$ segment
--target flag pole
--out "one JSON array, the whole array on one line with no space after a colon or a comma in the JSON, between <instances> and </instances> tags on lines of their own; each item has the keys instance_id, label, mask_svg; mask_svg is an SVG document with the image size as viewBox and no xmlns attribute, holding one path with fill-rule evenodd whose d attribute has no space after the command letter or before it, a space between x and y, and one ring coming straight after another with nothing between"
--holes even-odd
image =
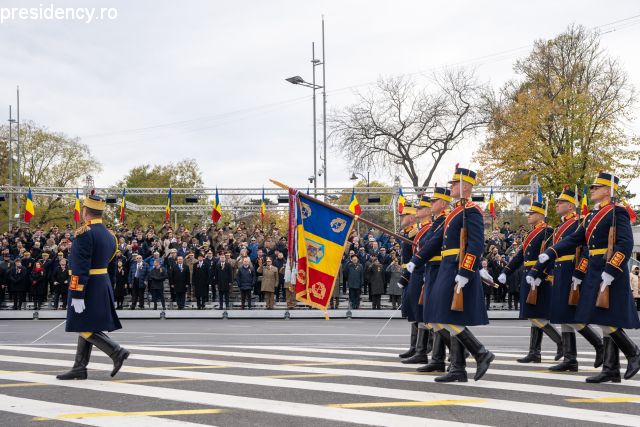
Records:
<instances>
[{"instance_id":1,"label":"flag pole","mask_svg":"<svg viewBox=\"0 0 640 427\"><path fill-rule=\"evenodd\" d=\"M415 246L416 243L379 225L352 213L339 208L316 198L302 192L298 192L299 196L307 199L327 208L335 211L354 219L355 220L366 224L382 232L383 233L394 237L398 240ZM281 188L288 190L290 187L274 179L269 179L272 183Z\"/></svg>"}]
</instances>

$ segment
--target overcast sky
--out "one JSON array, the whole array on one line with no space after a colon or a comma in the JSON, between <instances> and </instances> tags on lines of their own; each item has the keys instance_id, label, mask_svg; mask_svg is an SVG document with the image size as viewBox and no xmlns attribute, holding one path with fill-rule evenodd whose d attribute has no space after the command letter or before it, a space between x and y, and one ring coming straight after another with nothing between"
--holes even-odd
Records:
<instances>
[{"instance_id":1,"label":"overcast sky","mask_svg":"<svg viewBox=\"0 0 640 427\"><path fill-rule=\"evenodd\" d=\"M295 75L311 80L311 41L320 49L321 15L325 14L328 109L336 109L353 101L353 87L364 89L380 76L420 73L455 64L476 65L479 78L498 88L513 76L513 61L526 55L535 39L553 37L573 22L591 28L630 18L636 18L603 27L602 45L623 64L636 88L640 88L640 4L636 1L396 1L144 1L28 1L0 0L0 7L100 7L117 9L117 18L86 23L77 21L9 20L0 25L0 107L15 104L15 86L21 85L21 117L80 138L103 165L103 172L94 178L98 187L116 183L131 167L145 163L160 164L185 158L197 158L207 187L269 187L268 177L305 188L312 173L312 133L311 90L284 82L284 78ZM336 152L328 157L328 186L351 186L349 168ZM473 165L471 154L478 141L470 141L446 158L435 179L444 182L456 161ZM373 170L372 177L392 183L393 177ZM629 127L640 134L638 120ZM318 127L319 151L323 139ZM638 181L631 187L638 191Z\"/></svg>"}]
</instances>

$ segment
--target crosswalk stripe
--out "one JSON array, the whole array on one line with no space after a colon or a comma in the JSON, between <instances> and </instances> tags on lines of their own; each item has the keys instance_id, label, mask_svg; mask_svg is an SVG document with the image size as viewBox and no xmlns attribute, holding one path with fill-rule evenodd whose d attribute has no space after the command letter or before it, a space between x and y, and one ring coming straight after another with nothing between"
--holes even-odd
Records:
<instances>
[{"instance_id":1,"label":"crosswalk stripe","mask_svg":"<svg viewBox=\"0 0 640 427\"><path fill-rule=\"evenodd\" d=\"M122 426L126 416L126 422L139 427L146 427L203 426L200 424L177 420L153 417L146 415L128 415L115 411L108 411L96 408L76 405L72 405L25 398L11 396L0 394L0 411L32 416L37 417L42 420L49 419L63 419L67 422L102 427L118 427ZM94 418L65 418L70 414L89 414L94 413L108 414L108 417Z\"/></svg>"},{"instance_id":2,"label":"crosswalk stripe","mask_svg":"<svg viewBox=\"0 0 640 427\"><path fill-rule=\"evenodd\" d=\"M85 419L103 417L120 417L143 416L164 416L187 415L218 414L224 411L220 409L192 409L190 410L169 410L147 411L117 412L110 411L104 412L90 412L70 413L52 417L56 420ZM44 417L38 417L33 420L41 421L49 420L52 418Z\"/></svg>"},{"instance_id":3,"label":"crosswalk stripe","mask_svg":"<svg viewBox=\"0 0 640 427\"><path fill-rule=\"evenodd\" d=\"M127 367L126 372L170 377L191 378L199 378L203 380L226 382L230 383L305 390L312 390L322 392L351 394L352 395L418 401L443 400L455 400L461 397L457 395L431 392L415 391L336 383L289 380L200 372L169 370L143 370L132 367ZM496 399L486 399L481 403L465 403L460 405L479 408L562 418L611 424L611 423L630 426L640 425L640 416L560 406ZM12 362L58 366L65 365L65 361L24 357L2 356L5 361ZM113 366L106 364L92 364L92 368L101 370L110 371ZM20 374L26 376L24 380L37 382L42 375L35 374ZM19 380L21 377L5 373L0 374L0 378ZM135 386L132 384L118 384L124 386ZM226 406L218 402L214 406Z\"/></svg>"},{"instance_id":4,"label":"crosswalk stripe","mask_svg":"<svg viewBox=\"0 0 640 427\"><path fill-rule=\"evenodd\" d=\"M245 369L290 372L294 375L319 375L342 376L412 382L435 382L434 378L426 377L415 372L402 371L383 372L363 370L326 368L314 366L269 365L240 362L191 358L173 357L134 353L130 356L132 360L140 360L162 362L183 363L183 366L170 367L173 369L187 369L191 366L199 364L207 366L215 362L213 366ZM609 397L624 398L631 395L614 392L603 392L554 386L529 384L526 391L541 394L583 398L587 397L596 399ZM508 377L540 378L560 381L584 383L584 377L564 374L555 374L545 371L543 376L539 372L521 371L490 370L489 374L501 375L506 372ZM492 389L510 391L523 391L521 384L513 382L503 382L487 380L480 382L458 383L457 386ZM74 354L71 350L33 348L21 347L22 351L29 351L45 353ZM640 387L640 381L631 381L620 383L625 386ZM167 369L162 367L139 367L138 370L150 370ZM106 358L107 356L96 351L95 356ZM475 368L468 368L468 372L475 372ZM408 366L399 364L399 367L405 368ZM278 375L271 378L284 378Z\"/></svg>"},{"instance_id":5,"label":"crosswalk stripe","mask_svg":"<svg viewBox=\"0 0 640 427\"><path fill-rule=\"evenodd\" d=\"M438 400L419 402L414 401L388 402L369 402L357 403L333 404L327 405L331 407L350 408L375 408L398 407L412 407L435 406L451 406L460 405L466 403L483 403L484 399L459 399L455 400Z\"/></svg>"},{"instance_id":6,"label":"crosswalk stripe","mask_svg":"<svg viewBox=\"0 0 640 427\"><path fill-rule=\"evenodd\" d=\"M357 409L338 408L309 404L248 397L170 388L92 380L76 381L60 381L49 375L33 374L25 374L13 375L5 372L0 374L0 378L9 380L18 381L40 382L61 387L138 396L213 406L239 409L308 418L315 418L375 426L383 426L394 427L400 425L412 427L422 427L430 422L446 427L451 426L470 425L457 422L379 412L366 411ZM170 376L179 372L173 371L166 371L163 375ZM110 370L111 366L101 364L100 369ZM205 373L199 372L192 374L201 375ZM56 365L56 361L52 361L51 365ZM47 362L44 358L39 360ZM285 380L271 380L275 381L287 381Z\"/></svg>"}]
</instances>

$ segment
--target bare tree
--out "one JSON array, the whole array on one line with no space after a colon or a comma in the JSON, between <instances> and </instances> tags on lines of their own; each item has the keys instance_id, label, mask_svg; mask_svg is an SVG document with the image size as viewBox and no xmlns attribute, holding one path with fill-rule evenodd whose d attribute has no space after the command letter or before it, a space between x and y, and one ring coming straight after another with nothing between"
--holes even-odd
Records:
<instances>
[{"instance_id":1,"label":"bare tree","mask_svg":"<svg viewBox=\"0 0 640 427\"><path fill-rule=\"evenodd\" d=\"M380 78L376 86L367 93L357 92L358 99L355 103L333 113L329 120L332 132L333 147L343 154L353 169L365 169L376 168L394 172L400 167L416 189L429 186L434 173L445 154L455 148L463 139L473 135L488 123L488 115L484 106L488 91L485 86L478 83L472 70L448 70L432 77L434 91L429 92L424 88L420 88L413 79L408 77Z\"/></svg>"}]
</instances>

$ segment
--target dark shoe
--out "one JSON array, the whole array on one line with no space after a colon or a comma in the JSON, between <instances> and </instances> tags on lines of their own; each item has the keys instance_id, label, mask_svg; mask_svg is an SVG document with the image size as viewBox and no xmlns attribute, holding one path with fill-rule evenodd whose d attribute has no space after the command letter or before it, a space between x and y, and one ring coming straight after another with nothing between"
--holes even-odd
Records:
<instances>
[{"instance_id":1,"label":"dark shoe","mask_svg":"<svg viewBox=\"0 0 640 427\"><path fill-rule=\"evenodd\" d=\"M546 334L556 343L557 347L557 352L554 358L556 361L560 360L563 356L563 348L562 339L560 335L554 327L548 322L541 330Z\"/></svg>"},{"instance_id":2,"label":"dark shoe","mask_svg":"<svg viewBox=\"0 0 640 427\"><path fill-rule=\"evenodd\" d=\"M619 356L619 349L610 337L603 337L604 355L602 369L601 373L597 374L597 375L586 378L586 383L595 383L612 382L617 383L621 382Z\"/></svg>"},{"instance_id":3,"label":"dark shoe","mask_svg":"<svg viewBox=\"0 0 640 427\"><path fill-rule=\"evenodd\" d=\"M110 357L114 363L114 367L110 375L114 377L121 368L124 362L129 356L130 352L113 341L107 335L102 332L95 332L87 340L98 348Z\"/></svg>"},{"instance_id":4,"label":"dark shoe","mask_svg":"<svg viewBox=\"0 0 640 427\"><path fill-rule=\"evenodd\" d=\"M433 342L433 350L432 355L431 362L424 366L420 367L415 370L418 372L445 372L446 367L444 362L445 356L445 341L442 336L440 332L435 332Z\"/></svg>"},{"instance_id":5,"label":"dark shoe","mask_svg":"<svg viewBox=\"0 0 640 427\"><path fill-rule=\"evenodd\" d=\"M453 336L451 340L450 355L451 363L448 371L446 375L435 378L435 382L443 383L456 382L466 382L468 381L466 369L466 362L464 358L464 347L460 341Z\"/></svg>"},{"instance_id":6,"label":"dark shoe","mask_svg":"<svg viewBox=\"0 0 640 427\"><path fill-rule=\"evenodd\" d=\"M455 336L470 353L475 358L477 367L474 379L476 381L480 380L486 373L491 363L495 358L494 354L486 349L477 339L468 328L465 327L462 331ZM454 347L454 337L452 337L451 343ZM462 357L465 354L461 351Z\"/></svg>"},{"instance_id":7,"label":"dark shoe","mask_svg":"<svg viewBox=\"0 0 640 427\"><path fill-rule=\"evenodd\" d=\"M596 368L600 367L603 363L603 356L604 350L603 341L601 337L597 334L593 328L588 325L587 324L584 328L578 331L594 348L596 352L593 366Z\"/></svg>"},{"instance_id":8,"label":"dark shoe","mask_svg":"<svg viewBox=\"0 0 640 427\"><path fill-rule=\"evenodd\" d=\"M87 341L81 336L79 336L74 364L72 368L68 372L55 376L59 380L87 380L87 370L86 368L89 362L92 346L92 344Z\"/></svg>"},{"instance_id":9,"label":"dark shoe","mask_svg":"<svg viewBox=\"0 0 640 427\"><path fill-rule=\"evenodd\" d=\"M516 360L519 363L541 363L541 351L542 331L539 327L532 326L530 329L530 340L529 353L524 357Z\"/></svg>"},{"instance_id":10,"label":"dark shoe","mask_svg":"<svg viewBox=\"0 0 640 427\"><path fill-rule=\"evenodd\" d=\"M399 355L400 358L407 358L413 356L415 353L416 343L418 331L418 327L416 322L411 322L411 326L410 346L409 350Z\"/></svg>"},{"instance_id":11,"label":"dark shoe","mask_svg":"<svg viewBox=\"0 0 640 427\"><path fill-rule=\"evenodd\" d=\"M628 362L626 371L624 375L625 380L629 379L636 375L640 369L640 350L636 344L631 340L622 328L619 328L614 332L609 335L616 345L626 357Z\"/></svg>"},{"instance_id":12,"label":"dark shoe","mask_svg":"<svg viewBox=\"0 0 640 427\"><path fill-rule=\"evenodd\" d=\"M420 328L418 330L416 342L415 354L408 358L402 360L401 363L406 364L425 364L429 362L429 359L426 351L429 339L429 330Z\"/></svg>"},{"instance_id":13,"label":"dark shoe","mask_svg":"<svg viewBox=\"0 0 640 427\"><path fill-rule=\"evenodd\" d=\"M576 336L574 332L563 332L562 335L564 359L562 362L549 368L550 371L559 372L563 372L567 371L572 372L577 372L578 368L577 353Z\"/></svg>"}]
</instances>

